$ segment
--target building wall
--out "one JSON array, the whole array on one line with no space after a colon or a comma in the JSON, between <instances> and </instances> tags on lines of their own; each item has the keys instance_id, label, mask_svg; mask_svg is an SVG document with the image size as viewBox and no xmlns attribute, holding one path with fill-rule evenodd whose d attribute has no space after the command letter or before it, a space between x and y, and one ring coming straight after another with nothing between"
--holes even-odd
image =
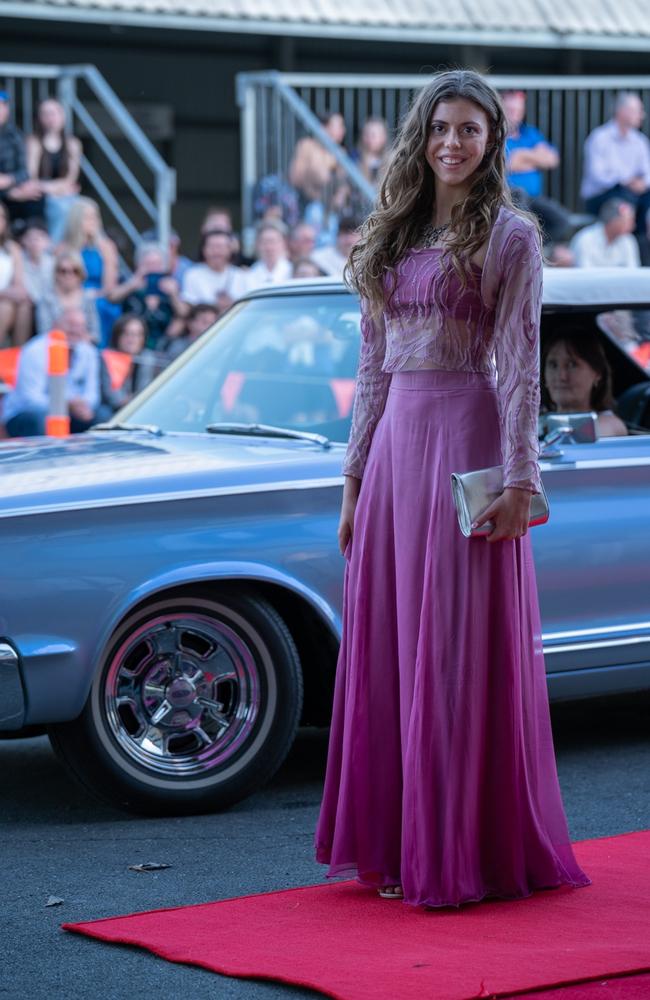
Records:
<instances>
[{"instance_id":1,"label":"building wall","mask_svg":"<svg viewBox=\"0 0 650 1000\"><path fill-rule=\"evenodd\" d=\"M570 52L523 49L486 50L323 39L288 39L259 36L141 29L57 22L1 20L0 60L21 63L90 63L96 65L123 101L137 109L158 105L172 113L172 128L169 136L154 140L162 155L178 172L178 200L172 217L190 255L195 251L196 234L202 213L210 204L225 204L239 220L239 122L235 96L236 72L275 69L317 72L419 73L450 66L468 65L495 73L647 73L647 57L644 53ZM110 177L111 187L141 228L147 222L132 201L118 176ZM98 155L86 144L93 162ZM128 150L118 143L118 148L128 157Z\"/></svg>"}]
</instances>

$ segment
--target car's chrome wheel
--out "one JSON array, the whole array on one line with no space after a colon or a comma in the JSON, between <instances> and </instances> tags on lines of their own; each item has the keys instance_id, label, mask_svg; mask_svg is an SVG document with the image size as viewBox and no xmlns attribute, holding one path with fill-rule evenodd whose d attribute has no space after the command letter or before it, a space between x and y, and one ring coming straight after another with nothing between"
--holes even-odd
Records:
<instances>
[{"instance_id":1,"label":"car's chrome wheel","mask_svg":"<svg viewBox=\"0 0 650 1000\"><path fill-rule=\"evenodd\" d=\"M197 614L176 614L172 612L148 621L125 640L109 664L104 691L104 709L111 732L124 751L133 761L162 774L195 775L229 761L249 739L259 715L261 678L255 655L249 643L223 621Z\"/></svg>"},{"instance_id":2,"label":"car's chrome wheel","mask_svg":"<svg viewBox=\"0 0 650 1000\"><path fill-rule=\"evenodd\" d=\"M128 617L115 632L96 676L81 719L50 729L51 742L80 780L96 794L130 810L149 812L190 812L222 808L244 797L271 777L288 752L299 721L302 704L302 676L296 648L283 620L266 600L246 595L209 598L183 596L158 600Z\"/></svg>"}]
</instances>

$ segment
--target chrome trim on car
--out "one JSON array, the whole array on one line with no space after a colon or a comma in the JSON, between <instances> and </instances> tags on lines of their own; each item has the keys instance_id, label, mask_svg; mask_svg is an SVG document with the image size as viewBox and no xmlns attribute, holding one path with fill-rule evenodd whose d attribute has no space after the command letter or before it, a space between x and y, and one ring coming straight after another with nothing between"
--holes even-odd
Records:
<instances>
[{"instance_id":1,"label":"chrome trim on car","mask_svg":"<svg viewBox=\"0 0 650 1000\"><path fill-rule=\"evenodd\" d=\"M645 643L650 645L650 635L646 635L608 640L596 640L565 644L554 646L544 647L544 655L559 653L576 652L588 650L620 647L620 646L641 644Z\"/></svg>"},{"instance_id":2,"label":"chrome trim on car","mask_svg":"<svg viewBox=\"0 0 650 1000\"><path fill-rule=\"evenodd\" d=\"M597 627L586 629L569 630L558 632L543 633L542 636L543 641L558 639L563 639L576 638L580 636L595 636L601 634L630 632L646 629L650 630L650 621L644 621L640 622L634 622L621 625L613 625L602 627Z\"/></svg>"},{"instance_id":3,"label":"chrome trim on car","mask_svg":"<svg viewBox=\"0 0 650 1000\"><path fill-rule=\"evenodd\" d=\"M646 466L650 465L650 457L645 458L634 458L579 460L570 464L576 468L609 468L637 466Z\"/></svg>"},{"instance_id":4,"label":"chrome trim on car","mask_svg":"<svg viewBox=\"0 0 650 1000\"><path fill-rule=\"evenodd\" d=\"M0 518L29 516L37 514L137 505L153 503L172 502L177 500L198 499L252 493L279 492L288 490L342 487L344 482L344 476L335 476L306 480L294 480L264 483L254 483L236 486L214 487L203 489L107 498L81 502L73 501L39 505L29 507L0 510Z\"/></svg>"},{"instance_id":5,"label":"chrome trim on car","mask_svg":"<svg viewBox=\"0 0 650 1000\"><path fill-rule=\"evenodd\" d=\"M562 463L553 462L549 459L540 458L540 467L543 472L554 472L578 469L587 469L635 467L644 467L650 465L650 457L639 458L636 457L632 458L594 459L570 461L566 461Z\"/></svg>"},{"instance_id":6,"label":"chrome trim on car","mask_svg":"<svg viewBox=\"0 0 650 1000\"><path fill-rule=\"evenodd\" d=\"M7 642L0 642L0 730L5 731L19 730L23 726L25 715L25 698L20 673L18 653Z\"/></svg>"},{"instance_id":7,"label":"chrome trim on car","mask_svg":"<svg viewBox=\"0 0 650 1000\"><path fill-rule=\"evenodd\" d=\"M576 652L599 649L612 649L625 646L644 644L650 644L650 621L642 621L624 624L547 633L542 633L542 639L545 655L561 653ZM632 632L637 635L628 635Z\"/></svg>"}]
</instances>

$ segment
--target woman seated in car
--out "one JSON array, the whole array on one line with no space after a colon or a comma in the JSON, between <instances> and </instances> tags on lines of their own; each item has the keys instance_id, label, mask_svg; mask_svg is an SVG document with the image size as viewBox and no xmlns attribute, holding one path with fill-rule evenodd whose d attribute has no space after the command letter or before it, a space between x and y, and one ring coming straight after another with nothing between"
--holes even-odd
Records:
<instances>
[{"instance_id":1,"label":"woman seated in car","mask_svg":"<svg viewBox=\"0 0 650 1000\"><path fill-rule=\"evenodd\" d=\"M615 403L612 394L611 368L596 334L586 331L570 332L559 332L551 336L544 345L541 362L542 384L542 412L553 413L586 412L595 411L597 415L597 437L622 436L628 433L626 425L614 412Z\"/></svg>"}]
</instances>

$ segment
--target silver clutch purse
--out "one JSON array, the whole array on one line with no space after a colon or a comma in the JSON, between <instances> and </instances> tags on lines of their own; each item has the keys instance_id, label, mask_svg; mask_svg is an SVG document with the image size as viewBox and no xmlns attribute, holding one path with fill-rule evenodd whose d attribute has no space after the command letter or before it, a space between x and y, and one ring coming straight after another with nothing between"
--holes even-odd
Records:
<instances>
[{"instance_id":1,"label":"silver clutch purse","mask_svg":"<svg viewBox=\"0 0 650 1000\"><path fill-rule=\"evenodd\" d=\"M465 537L476 537L488 534L492 527L491 522L487 522L476 529L472 530L471 525L503 491L503 465L468 472L451 474L451 484L453 497L457 512L460 529ZM542 484L541 493L532 495L530 511L529 527L545 523L549 518L549 507L547 495Z\"/></svg>"}]
</instances>

